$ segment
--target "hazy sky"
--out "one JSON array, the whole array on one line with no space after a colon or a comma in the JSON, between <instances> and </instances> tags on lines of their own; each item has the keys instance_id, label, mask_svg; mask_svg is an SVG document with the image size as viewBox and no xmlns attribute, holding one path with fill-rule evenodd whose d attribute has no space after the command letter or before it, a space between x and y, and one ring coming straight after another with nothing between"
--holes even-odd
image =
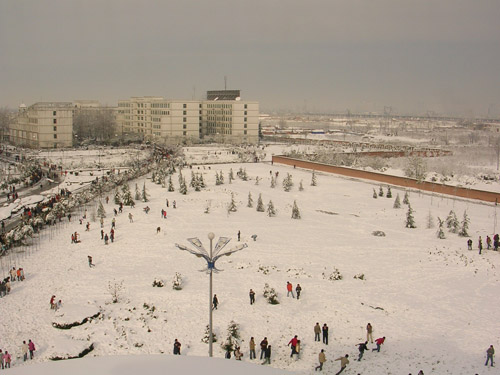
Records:
<instances>
[{"instance_id":1,"label":"hazy sky","mask_svg":"<svg viewBox=\"0 0 500 375\"><path fill-rule=\"evenodd\" d=\"M223 89L226 75L229 89L241 89L243 99L260 101L261 110L356 111L383 111L384 106L391 106L395 113L424 113L432 111L470 116L500 115L500 0L494 0L285 0L281 1L265 0L230 1L222 0L138 1L120 0L82 1L0 0L0 106L16 107L20 103L32 104L37 101L71 101L77 99L96 99L111 105L131 96L156 95L172 98L201 99L206 90Z\"/></svg>"}]
</instances>

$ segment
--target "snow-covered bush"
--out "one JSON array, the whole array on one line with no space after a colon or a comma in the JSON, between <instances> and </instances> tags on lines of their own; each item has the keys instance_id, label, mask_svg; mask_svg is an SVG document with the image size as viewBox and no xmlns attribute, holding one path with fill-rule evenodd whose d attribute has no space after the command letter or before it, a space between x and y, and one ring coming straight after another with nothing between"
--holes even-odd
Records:
<instances>
[{"instance_id":1,"label":"snow-covered bush","mask_svg":"<svg viewBox=\"0 0 500 375\"><path fill-rule=\"evenodd\" d=\"M122 293L124 288L123 285L123 280L119 282L118 282L114 280L113 282L109 281L108 284L108 291L110 294L112 298L112 302L115 303L119 302L122 297Z\"/></svg>"},{"instance_id":2,"label":"snow-covered bush","mask_svg":"<svg viewBox=\"0 0 500 375\"><path fill-rule=\"evenodd\" d=\"M411 204L408 204L408 210L406 216L406 222L405 224L406 228L416 228L415 220L414 219L413 215L414 211L411 206Z\"/></svg>"},{"instance_id":3,"label":"snow-covered bush","mask_svg":"<svg viewBox=\"0 0 500 375\"><path fill-rule=\"evenodd\" d=\"M164 282L160 279L154 279L153 283L152 284L153 287L160 287L158 288L164 287Z\"/></svg>"},{"instance_id":4,"label":"snow-covered bush","mask_svg":"<svg viewBox=\"0 0 500 375\"><path fill-rule=\"evenodd\" d=\"M458 234L459 236L464 237L469 237L469 233L468 233L470 221L466 211L464 211L463 218L461 225L461 228Z\"/></svg>"},{"instance_id":5,"label":"snow-covered bush","mask_svg":"<svg viewBox=\"0 0 500 375\"><path fill-rule=\"evenodd\" d=\"M239 341L240 337L239 330L239 325L233 321L231 321L228 326L226 339L221 344L221 346L225 352L229 351L230 352L234 351L237 346L239 346Z\"/></svg>"},{"instance_id":6,"label":"snow-covered bush","mask_svg":"<svg viewBox=\"0 0 500 375\"><path fill-rule=\"evenodd\" d=\"M264 289L263 292L263 296L265 297L269 304L274 304L272 305L279 304L278 295L274 288L270 287L269 284L265 283Z\"/></svg>"},{"instance_id":7,"label":"snow-covered bush","mask_svg":"<svg viewBox=\"0 0 500 375\"><path fill-rule=\"evenodd\" d=\"M183 280L182 276L180 273L176 272L173 278L172 283L172 288L175 290L182 290L182 286Z\"/></svg>"},{"instance_id":8,"label":"snow-covered bush","mask_svg":"<svg viewBox=\"0 0 500 375\"><path fill-rule=\"evenodd\" d=\"M355 277L352 278L362 280L366 280L365 277L364 273L360 273L353 276Z\"/></svg>"},{"instance_id":9,"label":"snow-covered bush","mask_svg":"<svg viewBox=\"0 0 500 375\"><path fill-rule=\"evenodd\" d=\"M385 232L377 230L375 231L373 231L372 234L374 236L383 237L387 236L385 234Z\"/></svg>"},{"instance_id":10,"label":"snow-covered bush","mask_svg":"<svg viewBox=\"0 0 500 375\"><path fill-rule=\"evenodd\" d=\"M295 200L292 209L292 219L301 219L301 217L299 209L296 202Z\"/></svg>"},{"instance_id":11,"label":"snow-covered bush","mask_svg":"<svg viewBox=\"0 0 500 375\"><path fill-rule=\"evenodd\" d=\"M323 272L322 274L324 279L331 281L333 281L342 280L343 278L342 274L340 272L337 268L334 268L334 271L329 275L327 275Z\"/></svg>"},{"instance_id":12,"label":"snow-covered bush","mask_svg":"<svg viewBox=\"0 0 500 375\"><path fill-rule=\"evenodd\" d=\"M257 204L256 211L260 212L264 212L265 210L261 195L260 193L259 196Z\"/></svg>"},{"instance_id":13,"label":"snow-covered bush","mask_svg":"<svg viewBox=\"0 0 500 375\"><path fill-rule=\"evenodd\" d=\"M206 325L205 333L203 339L202 337L201 341L208 344L209 343L210 335L210 330L209 325ZM217 337L214 331L212 331L212 342L217 342Z\"/></svg>"},{"instance_id":14,"label":"snow-covered bush","mask_svg":"<svg viewBox=\"0 0 500 375\"><path fill-rule=\"evenodd\" d=\"M273 204L272 200L270 200L267 207L267 212L269 217L273 217L276 216L276 210Z\"/></svg>"}]
</instances>

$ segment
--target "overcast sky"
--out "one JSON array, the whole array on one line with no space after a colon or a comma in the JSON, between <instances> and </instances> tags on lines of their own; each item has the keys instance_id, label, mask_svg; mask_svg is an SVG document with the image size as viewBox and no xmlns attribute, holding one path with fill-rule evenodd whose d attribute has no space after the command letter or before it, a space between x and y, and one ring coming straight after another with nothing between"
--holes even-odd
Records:
<instances>
[{"instance_id":1,"label":"overcast sky","mask_svg":"<svg viewBox=\"0 0 500 375\"><path fill-rule=\"evenodd\" d=\"M116 105L117 101L132 96L156 95L178 99L201 99L207 90L224 88L224 76L227 76L227 89L241 89L243 100L259 100L262 110L323 111L382 111L390 105L395 113L425 113L429 111L469 116L500 115L500 0L282 0L237 0L159 1L104 0L98 1L0 0L0 106L17 107L22 101L28 105L38 101L71 101L77 99L96 99L105 104Z\"/></svg>"}]
</instances>

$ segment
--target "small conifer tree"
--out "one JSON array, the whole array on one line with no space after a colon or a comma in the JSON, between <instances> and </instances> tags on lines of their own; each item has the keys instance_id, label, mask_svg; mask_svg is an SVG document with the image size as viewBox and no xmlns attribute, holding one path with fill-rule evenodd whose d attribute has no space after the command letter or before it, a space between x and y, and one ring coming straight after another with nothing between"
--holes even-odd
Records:
<instances>
[{"instance_id":1,"label":"small conifer tree","mask_svg":"<svg viewBox=\"0 0 500 375\"><path fill-rule=\"evenodd\" d=\"M299 209L296 202L295 200L292 209L292 219L301 219L301 217Z\"/></svg>"},{"instance_id":2,"label":"small conifer tree","mask_svg":"<svg viewBox=\"0 0 500 375\"><path fill-rule=\"evenodd\" d=\"M114 203L118 205L121 203L121 197L120 193L118 189L116 189L114 197Z\"/></svg>"},{"instance_id":3,"label":"small conifer tree","mask_svg":"<svg viewBox=\"0 0 500 375\"><path fill-rule=\"evenodd\" d=\"M466 211L464 211L462 223L461 221L461 228L458 234L463 237L469 237L469 233L468 233L470 221Z\"/></svg>"},{"instance_id":4,"label":"small conifer tree","mask_svg":"<svg viewBox=\"0 0 500 375\"><path fill-rule=\"evenodd\" d=\"M397 209L401 208L401 205L399 193L398 192L394 202L393 208Z\"/></svg>"},{"instance_id":5,"label":"small conifer tree","mask_svg":"<svg viewBox=\"0 0 500 375\"><path fill-rule=\"evenodd\" d=\"M267 207L267 212L269 217L273 217L276 216L276 210L273 204L272 200L270 200Z\"/></svg>"},{"instance_id":6,"label":"small conifer tree","mask_svg":"<svg viewBox=\"0 0 500 375\"><path fill-rule=\"evenodd\" d=\"M232 183L233 180L235 180L234 174L232 169L231 167L228 178L229 179L229 183Z\"/></svg>"},{"instance_id":7,"label":"small conifer tree","mask_svg":"<svg viewBox=\"0 0 500 375\"><path fill-rule=\"evenodd\" d=\"M180 193L184 195L188 194L187 193L187 186L185 178L183 178L180 185L179 190Z\"/></svg>"},{"instance_id":8,"label":"small conifer tree","mask_svg":"<svg viewBox=\"0 0 500 375\"><path fill-rule=\"evenodd\" d=\"M99 200L99 203L97 212L97 216L100 218L105 218L106 216L106 214L102 201Z\"/></svg>"},{"instance_id":9,"label":"small conifer tree","mask_svg":"<svg viewBox=\"0 0 500 375\"><path fill-rule=\"evenodd\" d=\"M457 217L453 210L451 210L446 219L446 224L449 231L453 233L457 233L459 230L459 225L460 225Z\"/></svg>"},{"instance_id":10,"label":"small conifer tree","mask_svg":"<svg viewBox=\"0 0 500 375\"><path fill-rule=\"evenodd\" d=\"M207 323L204 336L201 341L208 344L210 340L210 328L208 324ZM217 337L215 333L215 332L212 331L212 342L217 342Z\"/></svg>"},{"instance_id":11,"label":"small conifer tree","mask_svg":"<svg viewBox=\"0 0 500 375\"><path fill-rule=\"evenodd\" d=\"M374 199L377 199L378 197L376 190L373 188L373 195L372 195Z\"/></svg>"},{"instance_id":12,"label":"small conifer tree","mask_svg":"<svg viewBox=\"0 0 500 375\"><path fill-rule=\"evenodd\" d=\"M430 210L429 211L427 218L427 229L430 229L434 227L434 222L433 217Z\"/></svg>"},{"instance_id":13,"label":"small conifer tree","mask_svg":"<svg viewBox=\"0 0 500 375\"><path fill-rule=\"evenodd\" d=\"M227 211L229 213L238 211L237 210L237 208L236 203L234 199L234 193L231 193L231 201L228 206Z\"/></svg>"},{"instance_id":14,"label":"small conifer tree","mask_svg":"<svg viewBox=\"0 0 500 375\"><path fill-rule=\"evenodd\" d=\"M127 206L134 206L135 204L134 199L133 201L132 195L129 189L127 189L127 190L124 194L122 198L123 200L123 204Z\"/></svg>"},{"instance_id":15,"label":"small conifer tree","mask_svg":"<svg viewBox=\"0 0 500 375\"><path fill-rule=\"evenodd\" d=\"M404 204L409 204L409 196L408 191L406 191L404 196L403 203Z\"/></svg>"},{"instance_id":16,"label":"small conifer tree","mask_svg":"<svg viewBox=\"0 0 500 375\"><path fill-rule=\"evenodd\" d=\"M216 172L216 177L215 175L216 179L216 185L220 185L221 184L219 174L220 173Z\"/></svg>"},{"instance_id":17,"label":"small conifer tree","mask_svg":"<svg viewBox=\"0 0 500 375\"><path fill-rule=\"evenodd\" d=\"M219 179L220 183L220 184L224 184L224 177L222 171L220 171Z\"/></svg>"},{"instance_id":18,"label":"small conifer tree","mask_svg":"<svg viewBox=\"0 0 500 375\"><path fill-rule=\"evenodd\" d=\"M303 181L301 180L299 184L299 191L303 191L304 189L303 185Z\"/></svg>"},{"instance_id":19,"label":"small conifer tree","mask_svg":"<svg viewBox=\"0 0 500 375\"><path fill-rule=\"evenodd\" d=\"M390 186L388 186L387 189L386 197L388 198L392 198L392 194Z\"/></svg>"},{"instance_id":20,"label":"small conifer tree","mask_svg":"<svg viewBox=\"0 0 500 375\"><path fill-rule=\"evenodd\" d=\"M255 185L259 185L260 178L258 175L255 180Z\"/></svg>"},{"instance_id":21,"label":"small conifer tree","mask_svg":"<svg viewBox=\"0 0 500 375\"><path fill-rule=\"evenodd\" d=\"M283 178L283 187L285 192L289 192L293 186L292 176L288 173L287 172L287 176L284 180Z\"/></svg>"},{"instance_id":22,"label":"small conifer tree","mask_svg":"<svg viewBox=\"0 0 500 375\"><path fill-rule=\"evenodd\" d=\"M252 196L250 191L248 195L248 200L247 207L252 208L253 206L253 201Z\"/></svg>"},{"instance_id":23,"label":"small conifer tree","mask_svg":"<svg viewBox=\"0 0 500 375\"><path fill-rule=\"evenodd\" d=\"M379 193L377 194L381 197L385 196L384 195L383 189L381 185L379 188Z\"/></svg>"},{"instance_id":24,"label":"small conifer tree","mask_svg":"<svg viewBox=\"0 0 500 375\"><path fill-rule=\"evenodd\" d=\"M444 225L444 221L438 217L438 221L439 229L438 227L437 237L440 239L445 239L445 234L443 230Z\"/></svg>"},{"instance_id":25,"label":"small conifer tree","mask_svg":"<svg viewBox=\"0 0 500 375\"><path fill-rule=\"evenodd\" d=\"M260 193L259 196L257 204L256 211L260 212L264 212L265 210L261 195Z\"/></svg>"},{"instance_id":26,"label":"small conifer tree","mask_svg":"<svg viewBox=\"0 0 500 375\"><path fill-rule=\"evenodd\" d=\"M172 176L170 174L169 179L168 186L168 190L169 192L173 192L174 190L174 188L172 180Z\"/></svg>"},{"instance_id":27,"label":"small conifer tree","mask_svg":"<svg viewBox=\"0 0 500 375\"><path fill-rule=\"evenodd\" d=\"M271 176L271 188L275 188L276 184L276 180L274 176Z\"/></svg>"},{"instance_id":28,"label":"small conifer tree","mask_svg":"<svg viewBox=\"0 0 500 375\"><path fill-rule=\"evenodd\" d=\"M416 226L413 215L414 211L411 207L411 205L412 204L408 203L408 210L406 216L406 227L409 228L416 228Z\"/></svg>"},{"instance_id":29,"label":"small conifer tree","mask_svg":"<svg viewBox=\"0 0 500 375\"><path fill-rule=\"evenodd\" d=\"M135 185L135 198L136 200L140 200L141 198L137 182Z\"/></svg>"},{"instance_id":30,"label":"small conifer tree","mask_svg":"<svg viewBox=\"0 0 500 375\"><path fill-rule=\"evenodd\" d=\"M149 201L148 196L149 198L149 194L148 194L146 189L145 180L144 182L142 191L142 195L141 197L143 202L147 202Z\"/></svg>"},{"instance_id":31,"label":"small conifer tree","mask_svg":"<svg viewBox=\"0 0 500 375\"><path fill-rule=\"evenodd\" d=\"M317 180L316 175L314 169L312 173L311 186L317 186Z\"/></svg>"}]
</instances>

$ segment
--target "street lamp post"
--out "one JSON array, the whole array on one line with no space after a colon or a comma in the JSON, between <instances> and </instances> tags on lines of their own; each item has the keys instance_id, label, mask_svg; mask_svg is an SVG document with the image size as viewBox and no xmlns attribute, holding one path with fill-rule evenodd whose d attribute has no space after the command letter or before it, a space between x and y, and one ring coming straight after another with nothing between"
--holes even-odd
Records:
<instances>
[{"instance_id":1,"label":"street lamp post","mask_svg":"<svg viewBox=\"0 0 500 375\"><path fill-rule=\"evenodd\" d=\"M226 251L222 251L231 239L227 237L220 237L217 242L213 250L213 240L215 237L214 233L210 232L207 237L210 241L210 252L208 253L201 242L197 237L186 239L197 249L195 250L191 249L183 245L175 244L175 246L181 250L187 251L194 255L205 259L207 263L207 268L200 271L209 273L209 357L213 357L213 311L212 307L213 291L212 285L213 277L213 272L221 272L215 266L216 261L223 256L228 256L249 246L246 243L238 245L232 249Z\"/></svg>"}]
</instances>

